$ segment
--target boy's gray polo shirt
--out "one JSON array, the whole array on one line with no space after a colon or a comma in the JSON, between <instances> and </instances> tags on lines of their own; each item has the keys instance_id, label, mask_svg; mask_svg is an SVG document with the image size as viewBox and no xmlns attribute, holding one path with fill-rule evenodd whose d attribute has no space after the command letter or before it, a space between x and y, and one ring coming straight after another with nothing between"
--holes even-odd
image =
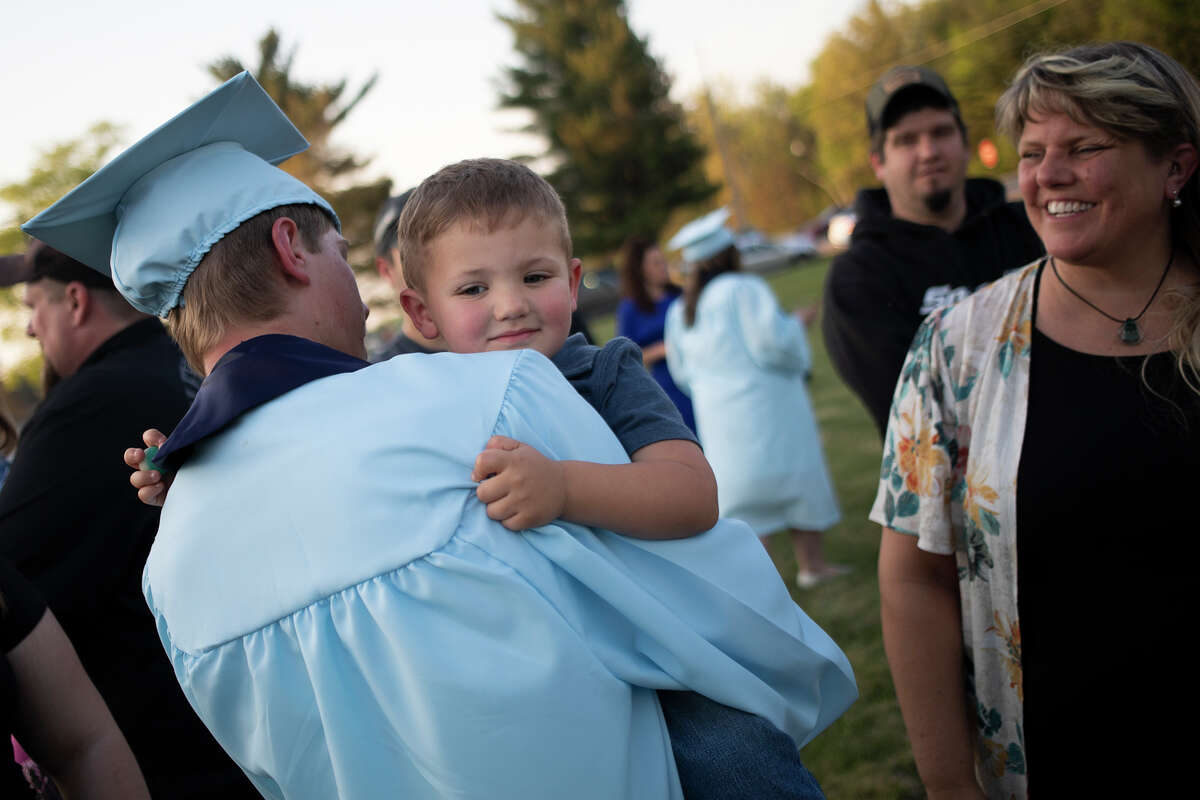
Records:
<instances>
[{"instance_id":1,"label":"boy's gray polo shirt","mask_svg":"<svg viewBox=\"0 0 1200 800\"><path fill-rule=\"evenodd\" d=\"M573 334L551 360L584 399L598 411L630 456L643 447L660 441L680 439L698 443L696 436L686 425L675 406L643 365L640 348L626 337L616 337L601 347L589 345L582 334Z\"/></svg>"}]
</instances>

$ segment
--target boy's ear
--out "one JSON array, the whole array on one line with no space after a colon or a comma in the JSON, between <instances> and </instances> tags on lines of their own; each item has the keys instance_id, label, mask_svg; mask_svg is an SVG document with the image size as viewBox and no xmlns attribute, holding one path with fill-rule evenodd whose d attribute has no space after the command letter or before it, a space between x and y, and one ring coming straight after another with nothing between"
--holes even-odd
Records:
<instances>
[{"instance_id":1,"label":"boy's ear","mask_svg":"<svg viewBox=\"0 0 1200 800\"><path fill-rule=\"evenodd\" d=\"M311 282L307 261L308 252L304 249L296 223L288 217L280 217L273 222L271 229L272 245L281 274L286 281L299 283L306 286Z\"/></svg>"},{"instance_id":2,"label":"boy's ear","mask_svg":"<svg viewBox=\"0 0 1200 800\"><path fill-rule=\"evenodd\" d=\"M440 335L438 327L431 314L428 305L422 295L417 291L411 288L405 288L400 295L400 301L403 309L423 337L430 340L437 339Z\"/></svg>"},{"instance_id":3,"label":"boy's ear","mask_svg":"<svg viewBox=\"0 0 1200 800\"><path fill-rule=\"evenodd\" d=\"M574 312L577 308L577 303L579 286L581 281L581 267L582 263L579 258L572 258L568 264L568 273L571 296L571 307Z\"/></svg>"}]
</instances>

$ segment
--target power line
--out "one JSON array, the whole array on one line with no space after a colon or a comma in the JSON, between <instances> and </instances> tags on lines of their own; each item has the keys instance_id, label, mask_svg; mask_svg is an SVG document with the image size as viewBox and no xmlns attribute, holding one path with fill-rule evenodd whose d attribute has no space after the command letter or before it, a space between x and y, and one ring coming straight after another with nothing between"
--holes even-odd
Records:
<instances>
[{"instance_id":1,"label":"power line","mask_svg":"<svg viewBox=\"0 0 1200 800\"><path fill-rule=\"evenodd\" d=\"M886 69L897 64L922 65L959 50L1070 1L1066 0L1037 0L1028 5L997 17L957 36L932 44L873 69L868 79L857 79L854 87L842 93L808 107L805 112L830 105L869 89Z\"/></svg>"}]
</instances>

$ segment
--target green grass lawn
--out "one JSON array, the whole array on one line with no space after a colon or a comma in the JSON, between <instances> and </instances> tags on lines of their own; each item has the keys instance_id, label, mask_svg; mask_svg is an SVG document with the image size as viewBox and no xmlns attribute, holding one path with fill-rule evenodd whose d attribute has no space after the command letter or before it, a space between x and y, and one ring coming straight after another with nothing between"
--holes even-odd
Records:
<instances>
[{"instance_id":1,"label":"green grass lawn","mask_svg":"<svg viewBox=\"0 0 1200 800\"><path fill-rule=\"evenodd\" d=\"M879 527L867 519L878 481L881 447L878 436L863 407L833 372L817 324L808 331L814 358L813 378L809 387L823 438L826 458L833 475L843 513L843 521L825 534L825 549L829 560L854 566L853 575L804 592L790 584L797 569L789 543L784 536L775 536L770 551L798 604L839 643L853 664L861 697L838 721L802 751L805 763L820 781L830 800L889 800L924 797L909 748L884 655L879 618L879 597L876 579ZM829 261L819 259L769 277L783 308L819 303ZM599 342L613 336L612 316L588 322Z\"/></svg>"}]
</instances>

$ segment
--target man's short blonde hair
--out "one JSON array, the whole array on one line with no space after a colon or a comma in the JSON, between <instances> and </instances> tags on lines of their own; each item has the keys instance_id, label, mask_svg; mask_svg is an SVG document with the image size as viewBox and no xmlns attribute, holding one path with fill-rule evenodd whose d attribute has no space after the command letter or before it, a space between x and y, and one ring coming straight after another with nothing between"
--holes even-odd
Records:
<instances>
[{"instance_id":1,"label":"man's short blonde hair","mask_svg":"<svg viewBox=\"0 0 1200 800\"><path fill-rule=\"evenodd\" d=\"M280 205L247 220L216 243L205 256L188 279L181 297L181 304L168 313L167 327L191 366L200 374L204 374L204 356L225 334L231 327L249 322L264 322L279 316L285 308L285 286L276 269L271 230L276 219L287 217L296 223L302 244L311 252L317 252L322 237L334 224L329 215L317 205Z\"/></svg>"},{"instance_id":2,"label":"man's short blonde hair","mask_svg":"<svg viewBox=\"0 0 1200 800\"><path fill-rule=\"evenodd\" d=\"M399 249L405 281L409 286L419 290L424 289L424 276L428 265L428 245L452 226L461 222L477 225L489 233L501 228L519 224L530 215L558 227L566 259L572 258L572 246L565 209L557 193L550 184L527 167L514 161L488 158L461 161L443 168L423 181L409 198L398 221Z\"/></svg>"}]
</instances>

